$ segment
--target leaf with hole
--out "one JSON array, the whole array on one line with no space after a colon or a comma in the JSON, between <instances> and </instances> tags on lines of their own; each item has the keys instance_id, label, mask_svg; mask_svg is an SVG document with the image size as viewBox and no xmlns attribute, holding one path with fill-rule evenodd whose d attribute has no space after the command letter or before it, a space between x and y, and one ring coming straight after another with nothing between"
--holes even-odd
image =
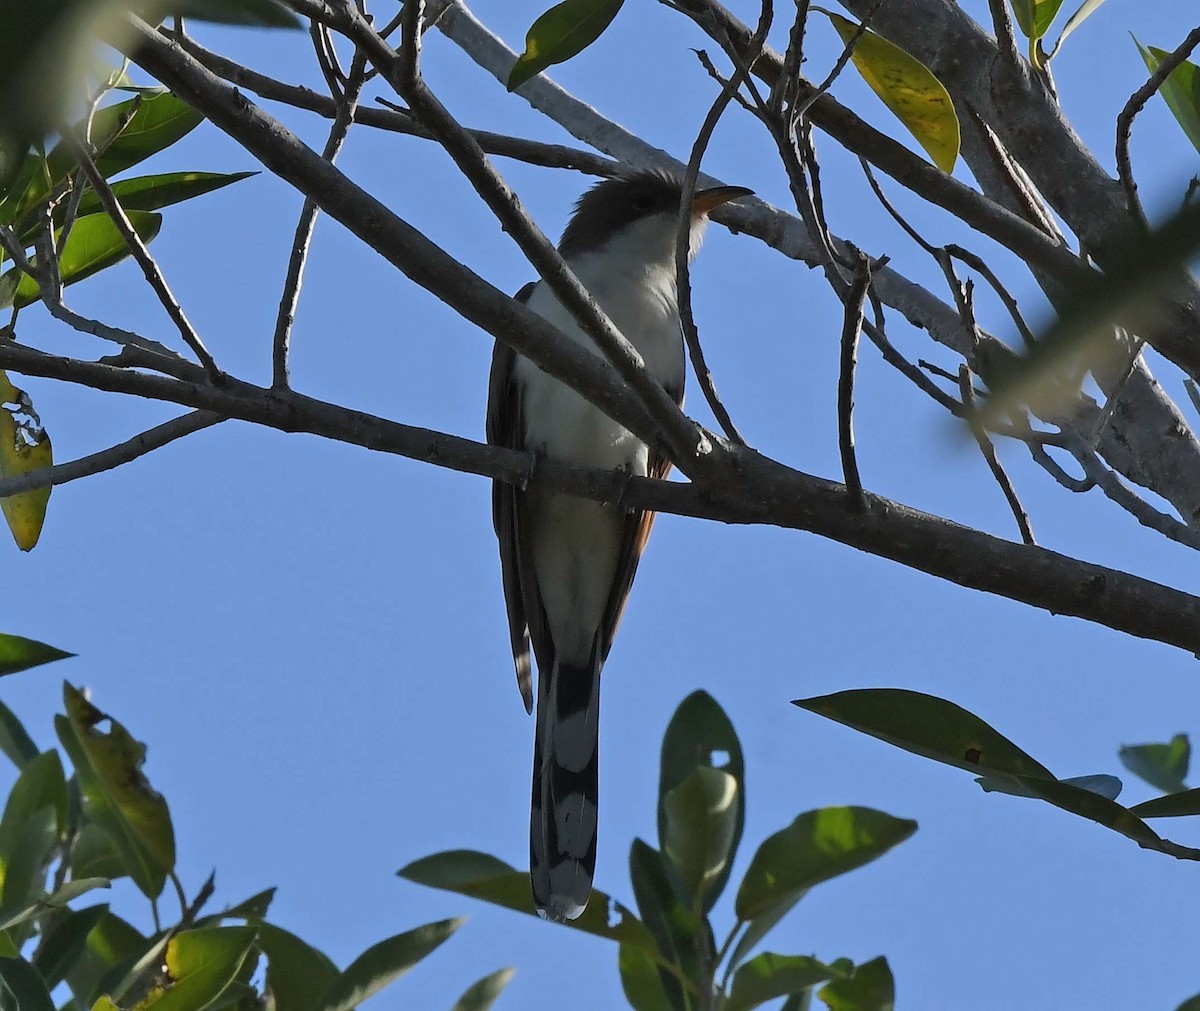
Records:
<instances>
[{"instance_id":1,"label":"leaf with hole","mask_svg":"<svg viewBox=\"0 0 1200 1011\"><path fill-rule=\"evenodd\" d=\"M175 861L174 835L167 803L150 785L142 771L146 750L119 722L97 709L76 688L64 683L64 698L67 715L56 717L55 723L59 738L75 766L86 799L89 818L101 826L116 845L133 880L148 898L157 898ZM111 730L105 734L96 728L107 719Z\"/></svg>"},{"instance_id":2,"label":"leaf with hole","mask_svg":"<svg viewBox=\"0 0 1200 1011\"><path fill-rule=\"evenodd\" d=\"M51 466L53 462L53 451L49 436L39 419L27 394L13 386L4 372L0 371L0 478L16 477ZM15 542L22 551L30 551L38 542L44 521L51 489L47 486L7 496L0 500L0 507ZM44 647L42 654L47 660L60 658L46 653L49 647Z\"/></svg>"},{"instance_id":3,"label":"leaf with hole","mask_svg":"<svg viewBox=\"0 0 1200 1011\"><path fill-rule=\"evenodd\" d=\"M164 961L168 980L167 986L156 988L135 1006L135 1011L199 1011L210 1006L232 982L250 952L256 936L255 927L221 927L187 930L175 935L167 944Z\"/></svg>"},{"instance_id":4,"label":"leaf with hole","mask_svg":"<svg viewBox=\"0 0 1200 1011\"><path fill-rule=\"evenodd\" d=\"M927 67L904 50L867 29L858 39L851 57L853 64L870 87L919 143L936 166L946 173L952 172L957 159L960 145L960 126L951 98L946 89ZM849 43L861 26L839 15L821 8L813 8L827 15L845 44Z\"/></svg>"},{"instance_id":5,"label":"leaf with hole","mask_svg":"<svg viewBox=\"0 0 1200 1011\"><path fill-rule=\"evenodd\" d=\"M726 885L744 828L745 785L744 758L739 738L728 716L712 696L703 691L696 691L683 700L673 715L664 734L661 752L657 815L659 846L664 853L679 841L668 839L668 821L667 798L699 769L716 770L733 778L734 788L729 806L722 812L723 832L732 825L732 835L727 844L725 860L712 879L704 883L703 912L709 912Z\"/></svg>"},{"instance_id":6,"label":"leaf with hole","mask_svg":"<svg viewBox=\"0 0 1200 1011\"><path fill-rule=\"evenodd\" d=\"M538 17L527 33L524 51L513 66L506 85L511 92L550 66L570 59L593 43L607 28L622 6L625 0L565 0Z\"/></svg>"}]
</instances>

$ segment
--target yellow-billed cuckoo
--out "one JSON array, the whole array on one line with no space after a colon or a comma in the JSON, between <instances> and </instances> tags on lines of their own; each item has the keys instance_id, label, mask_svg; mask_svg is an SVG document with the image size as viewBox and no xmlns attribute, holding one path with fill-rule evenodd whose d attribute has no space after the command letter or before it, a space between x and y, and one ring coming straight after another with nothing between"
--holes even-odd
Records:
<instances>
[{"instance_id":1,"label":"yellow-billed cuckoo","mask_svg":"<svg viewBox=\"0 0 1200 1011\"><path fill-rule=\"evenodd\" d=\"M598 765L599 680L655 514L547 491L527 490L497 480L493 488L493 508L517 679L527 711L532 711L531 642L539 672L532 794L530 857L533 894L540 913L554 920L580 916L589 898L596 857ZM559 253L616 326L641 354L651 375L682 404L685 362L676 288L675 247L682 186L677 178L660 172L640 172L600 182L580 199L559 243ZM588 401L498 341L492 361L487 420L488 442L574 464L663 478L670 462ZM598 354L596 347L543 281L526 285L516 297L574 341ZM696 193L691 210L690 255L698 250L710 210L752 191L724 185Z\"/></svg>"}]
</instances>

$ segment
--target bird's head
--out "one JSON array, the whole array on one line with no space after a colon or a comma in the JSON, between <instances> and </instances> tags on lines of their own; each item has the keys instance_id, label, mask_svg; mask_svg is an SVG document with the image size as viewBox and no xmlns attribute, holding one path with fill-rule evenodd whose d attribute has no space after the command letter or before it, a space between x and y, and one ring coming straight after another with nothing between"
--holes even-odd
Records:
<instances>
[{"instance_id":1,"label":"bird's head","mask_svg":"<svg viewBox=\"0 0 1200 1011\"><path fill-rule=\"evenodd\" d=\"M682 189L681 180L672 174L658 171L643 171L604 180L587 191L580 199L560 241L559 249L564 258L576 258L585 254L610 252L647 266L673 267ZM690 256L697 252L711 211L722 204L753 192L743 187L722 186L696 191L691 204Z\"/></svg>"}]
</instances>

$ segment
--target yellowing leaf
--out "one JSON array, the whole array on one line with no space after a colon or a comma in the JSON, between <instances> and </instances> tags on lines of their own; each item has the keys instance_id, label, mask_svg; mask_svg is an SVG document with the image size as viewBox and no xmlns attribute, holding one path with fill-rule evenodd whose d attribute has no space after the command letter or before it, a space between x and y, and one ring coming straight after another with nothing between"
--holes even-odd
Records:
<instances>
[{"instance_id":1,"label":"yellowing leaf","mask_svg":"<svg viewBox=\"0 0 1200 1011\"><path fill-rule=\"evenodd\" d=\"M76 688L64 683L65 717L56 717L55 727L81 782L90 817L110 837L135 883L146 896L156 899L175 860L174 834L166 801L150 785L142 771L146 749L118 722L96 708ZM111 732L103 733L97 726L108 719Z\"/></svg>"},{"instance_id":2,"label":"yellowing leaf","mask_svg":"<svg viewBox=\"0 0 1200 1011\"><path fill-rule=\"evenodd\" d=\"M19 476L50 466L53 462L51 441L40 422L27 395L12 385L6 374L0 373L0 478ZM48 486L2 498L0 504L6 521L17 545L23 551L31 550L39 539L51 490Z\"/></svg>"},{"instance_id":3,"label":"yellowing leaf","mask_svg":"<svg viewBox=\"0 0 1200 1011\"><path fill-rule=\"evenodd\" d=\"M853 64L867 83L921 145L937 167L948 173L953 170L960 148L960 128L951 98L943 85L924 65L902 49L868 29L857 41L852 56ZM846 44L860 28L854 22L823 9Z\"/></svg>"}]
</instances>

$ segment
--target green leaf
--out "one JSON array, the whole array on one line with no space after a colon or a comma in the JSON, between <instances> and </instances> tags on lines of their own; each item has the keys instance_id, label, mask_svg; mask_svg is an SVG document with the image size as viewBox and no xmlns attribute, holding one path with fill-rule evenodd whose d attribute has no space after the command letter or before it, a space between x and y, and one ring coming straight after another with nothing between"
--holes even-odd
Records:
<instances>
[{"instance_id":1,"label":"green leaf","mask_svg":"<svg viewBox=\"0 0 1200 1011\"><path fill-rule=\"evenodd\" d=\"M946 89L927 67L896 45L867 29L859 39L852 53L852 61L864 80L920 144L937 167L947 173L953 172L960 146L960 127L953 103ZM848 44L861 26L837 14L820 8L813 8L827 14L844 43Z\"/></svg>"},{"instance_id":2,"label":"green leaf","mask_svg":"<svg viewBox=\"0 0 1200 1011\"><path fill-rule=\"evenodd\" d=\"M44 643L14 635L0 633L0 676L16 673L40 665L62 659L74 657L75 654L66 652Z\"/></svg>"},{"instance_id":3,"label":"green leaf","mask_svg":"<svg viewBox=\"0 0 1200 1011\"><path fill-rule=\"evenodd\" d=\"M1167 743L1156 743L1133 746L1123 746L1119 752L1120 761L1130 771L1152 785L1166 793L1180 792L1186 789L1185 780L1188 773L1190 758L1190 743L1187 734L1177 734Z\"/></svg>"},{"instance_id":4,"label":"green leaf","mask_svg":"<svg viewBox=\"0 0 1200 1011\"><path fill-rule=\"evenodd\" d=\"M514 968L504 968L479 980L466 990L450 1011L489 1011L515 973Z\"/></svg>"},{"instance_id":5,"label":"green leaf","mask_svg":"<svg viewBox=\"0 0 1200 1011\"><path fill-rule=\"evenodd\" d=\"M831 979L835 975L830 968L813 957L805 956L785 956L772 953L763 953L750 960L735 973L728 1001L724 1004L725 1011L747 1011L768 1001L800 991Z\"/></svg>"},{"instance_id":6,"label":"green leaf","mask_svg":"<svg viewBox=\"0 0 1200 1011\"><path fill-rule=\"evenodd\" d=\"M85 948L69 970L66 979L80 1007L90 1007L98 995L98 986L103 976L115 966L145 950L148 941L136 929L119 917L110 912L101 919L88 936Z\"/></svg>"},{"instance_id":7,"label":"green leaf","mask_svg":"<svg viewBox=\"0 0 1200 1011\"><path fill-rule=\"evenodd\" d=\"M267 922L258 923L258 946L268 960L266 983L277 1007L283 1011L321 1011L320 997L333 986L340 974L335 964L322 952L312 947L295 935Z\"/></svg>"},{"instance_id":8,"label":"green leaf","mask_svg":"<svg viewBox=\"0 0 1200 1011\"><path fill-rule=\"evenodd\" d=\"M1175 1011L1200 1011L1200 994L1198 994L1183 1002Z\"/></svg>"},{"instance_id":9,"label":"green leaf","mask_svg":"<svg viewBox=\"0 0 1200 1011\"><path fill-rule=\"evenodd\" d=\"M2 899L0 906L0 930L7 930L27 922L44 910L37 901L43 893L47 866L58 837L55 810L51 807L42 807L30 815L6 840L5 850L0 856L4 864Z\"/></svg>"},{"instance_id":10,"label":"green leaf","mask_svg":"<svg viewBox=\"0 0 1200 1011\"><path fill-rule=\"evenodd\" d=\"M1186 59L1169 75L1160 88L1160 92L1175 118L1193 145L1200 151L1200 67ZM1135 42L1149 71L1153 74L1168 55L1167 51L1153 47L1145 47L1135 38Z\"/></svg>"},{"instance_id":11,"label":"green leaf","mask_svg":"<svg viewBox=\"0 0 1200 1011\"><path fill-rule=\"evenodd\" d=\"M1024 35L1033 42L1044 37L1061 9L1064 0L1013 0L1012 5L1020 29Z\"/></svg>"},{"instance_id":12,"label":"green leaf","mask_svg":"<svg viewBox=\"0 0 1200 1011\"><path fill-rule=\"evenodd\" d=\"M134 882L150 898L158 897L175 860L175 844L169 811L165 799L153 790L142 772L146 749L121 724L96 708L77 690L68 684L63 684L67 717L55 717L56 730L76 769L88 804L88 816L103 828L116 845ZM110 721L111 731L105 735L96 728L103 720Z\"/></svg>"},{"instance_id":13,"label":"green leaf","mask_svg":"<svg viewBox=\"0 0 1200 1011\"><path fill-rule=\"evenodd\" d=\"M0 957L0 991L3 991L5 999L0 1002L7 1008L11 1008L15 1011L55 1011L48 989L38 973L30 963L20 958Z\"/></svg>"},{"instance_id":14,"label":"green leaf","mask_svg":"<svg viewBox=\"0 0 1200 1011\"><path fill-rule=\"evenodd\" d=\"M667 817L664 845L673 879L680 882L677 891L688 908L709 909L716 898L713 887L727 876L733 841L741 806L734 777L723 771L700 766L679 786L667 794L664 805Z\"/></svg>"},{"instance_id":15,"label":"green leaf","mask_svg":"<svg viewBox=\"0 0 1200 1011\"><path fill-rule=\"evenodd\" d=\"M778 923L807 893L807 889L801 889L785 896L748 921L746 929L732 950L729 960L730 966L738 966L752 951L757 945Z\"/></svg>"},{"instance_id":16,"label":"green leaf","mask_svg":"<svg viewBox=\"0 0 1200 1011\"><path fill-rule=\"evenodd\" d=\"M789 827L767 838L755 854L739 888L735 907L739 920L749 920L795 893L869 863L912 835L918 826L915 821L899 819L873 809L857 807L831 807L801 814Z\"/></svg>"},{"instance_id":17,"label":"green leaf","mask_svg":"<svg viewBox=\"0 0 1200 1011\"><path fill-rule=\"evenodd\" d=\"M658 953L694 983L689 992L685 991L680 981L665 971L661 971L661 987L671 1006L679 1011L690 1011L694 1003L694 993L704 977L696 954L698 949L713 950L709 928L706 920L697 921L690 910L682 905L669 880L662 854L636 837L631 846L629 859L631 881L636 902L643 922L656 943Z\"/></svg>"},{"instance_id":18,"label":"green leaf","mask_svg":"<svg viewBox=\"0 0 1200 1011\"><path fill-rule=\"evenodd\" d=\"M0 853L8 851L12 842L35 813L46 806L54 810L56 832L62 832L66 820L67 790L62 764L57 751L50 750L33 759L25 766L9 794L0 823Z\"/></svg>"},{"instance_id":19,"label":"green leaf","mask_svg":"<svg viewBox=\"0 0 1200 1011\"><path fill-rule=\"evenodd\" d=\"M241 26L274 28L297 29L301 27L301 22L294 14L275 0L173 0L169 5L169 13L200 20Z\"/></svg>"},{"instance_id":20,"label":"green leaf","mask_svg":"<svg viewBox=\"0 0 1200 1011\"><path fill-rule=\"evenodd\" d=\"M999 774L1020 775L1054 779L1049 770L973 714L949 701L905 689L860 689L794 701L795 705L916 754L974 772L986 771Z\"/></svg>"},{"instance_id":21,"label":"green leaf","mask_svg":"<svg viewBox=\"0 0 1200 1011\"><path fill-rule=\"evenodd\" d=\"M266 915L274 898L277 888L271 887L256 894L216 915L223 919L243 919L254 922L262 920Z\"/></svg>"},{"instance_id":22,"label":"green leaf","mask_svg":"<svg viewBox=\"0 0 1200 1011\"><path fill-rule=\"evenodd\" d=\"M1066 39L1070 35L1102 4L1104 0L1084 0L1080 7L1069 18L1047 58L1052 60Z\"/></svg>"},{"instance_id":23,"label":"green leaf","mask_svg":"<svg viewBox=\"0 0 1200 1011\"><path fill-rule=\"evenodd\" d=\"M397 872L399 876L419 884L477 898L489 903L536 916L528 875L487 854L469 850L454 850L436 854L414 861ZM578 919L566 922L564 926L619 942L636 944L651 952L655 951L654 942L644 926L625 906L601 892L594 890L585 912Z\"/></svg>"},{"instance_id":24,"label":"green leaf","mask_svg":"<svg viewBox=\"0 0 1200 1011\"><path fill-rule=\"evenodd\" d=\"M564 0L541 15L530 28L526 36L525 49L512 68L506 87L511 92L550 66L570 59L593 43L606 29L623 5L624 0Z\"/></svg>"},{"instance_id":25,"label":"green leaf","mask_svg":"<svg viewBox=\"0 0 1200 1011\"><path fill-rule=\"evenodd\" d=\"M1132 812L1102 795L1056 779L1050 771L974 715L949 702L910 691L894 689L873 689L844 692L793 703L917 754L961 768L1010 780L1024 791L1076 815L1092 820L1137 841L1143 847L1166 852L1165 842Z\"/></svg>"},{"instance_id":26,"label":"green leaf","mask_svg":"<svg viewBox=\"0 0 1200 1011\"><path fill-rule=\"evenodd\" d=\"M54 921L37 948L32 962L44 980L48 988L52 989L65 979L68 973L79 960L87 946L89 936L107 914L109 906L102 904L75 911L68 911Z\"/></svg>"},{"instance_id":27,"label":"green leaf","mask_svg":"<svg viewBox=\"0 0 1200 1011\"><path fill-rule=\"evenodd\" d=\"M885 958L881 956L856 968L852 976L835 980L818 991L818 996L831 1011L894 1011L894 984L892 974Z\"/></svg>"},{"instance_id":28,"label":"green leaf","mask_svg":"<svg viewBox=\"0 0 1200 1011\"><path fill-rule=\"evenodd\" d=\"M665 991L659 969L653 957L643 948L630 944L621 944L619 950L619 971L624 994L633 1011L675 1011Z\"/></svg>"},{"instance_id":29,"label":"green leaf","mask_svg":"<svg viewBox=\"0 0 1200 1011\"><path fill-rule=\"evenodd\" d=\"M405 973L443 943L465 922L465 918L454 918L427 924L387 939L371 947L351 963L325 994L320 1004L324 1011L352 1011L358 1005Z\"/></svg>"},{"instance_id":30,"label":"green leaf","mask_svg":"<svg viewBox=\"0 0 1200 1011\"><path fill-rule=\"evenodd\" d=\"M1098 774L1062 779L1062 783L1095 793L1109 800L1114 800L1120 795L1123 785L1119 778L1110 775ZM976 781L985 792L999 792L1015 796L1038 798L1040 795L1015 780L1003 777L976 776Z\"/></svg>"},{"instance_id":31,"label":"green leaf","mask_svg":"<svg viewBox=\"0 0 1200 1011\"><path fill-rule=\"evenodd\" d=\"M20 770L41 752L26 731L20 721L8 707L0 702L0 749Z\"/></svg>"},{"instance_id":32,"label":"green leaf","mask_svg":"<svg viewBox=\"0 0 1200 1011\"><path fill-rule=\"evenodd\" d=\"M89 277L123 260L130 255L127 244L111 218L105 212L79 217L60 253L60 277L64 285L70 285ZM148 244L156 237L161 228L162 214L139 211L128 211L127 216L137 234ZM40 299L40 291L34 279L13 268L3 276L20 274L12 302L17 309L27 306Z\"/></svg>"},{"instance_id":33,"label":"green leaf","mask_svg":"<svg viewBox=\"0 0 1200 1011\"><path fill-rule=\"evenodd\" d=\"M137 1005L136 1011L198 1011L211 1005L233 981L255 941L256 931L254 927L215 927L189 930L175 935L166 946L165 963L170 982L166 988L157 989Z\"/></svg>"},{"instance_id":34,"label":"green leaf","mask_svg":"<svg viewBox=\"0 0 1200 1011\"><path fill-rule=\"evenodd\" d=\"M153 211L199 197L259 174L254 171L223 173L183 171L125 179L111 185L112 191L127 212L132 210ZM79 214L83 215L104 210L95 191L89 189L80 200Z\"/></svg>"},{"instance_id":35,"label":"green leaf","mask_svg":"<svg viewBox=\"0 0 1200 1011\"><path fill-rule=\"evenodd\" d=\"M717 769L733 778L736 788L732 803L733 834L728 846L724 865L714 879L706 883L703 911L709 912L726 885L744 828L745 789L744 758L739 739L730 720L719 704L707 692L697 691L688 696L675 711L664 735L661 753L657 821L660 850L669 852L673 842L668 837L667 797L678 788L698 769ZM681 893L690 896L686 890Z\"/></svg>"},{"instance_id":36,"label":"green leaf","mask_svg":"<svg viewBox=\"0 0 1200 1011\"><path fill-rule=\"evenodd\" d=\"M70 854L70 865L72 878L98 877L114 880L128 875L129 871L120 853L112 839L99 825L87 821L81 828Z\"/></svg>"},{"instance_id":37,"label":"green leaf","mask_svg":"<svg viewBox=\"0 0 1200 1011\"><path fill-rule=\"evenodd\" d=\"M1153 799L1134 806L1129 809L1131 813L1141 818L1176 817L1200 815L1200 788L1193 789Z\"/></svg>"}]
</instances>

